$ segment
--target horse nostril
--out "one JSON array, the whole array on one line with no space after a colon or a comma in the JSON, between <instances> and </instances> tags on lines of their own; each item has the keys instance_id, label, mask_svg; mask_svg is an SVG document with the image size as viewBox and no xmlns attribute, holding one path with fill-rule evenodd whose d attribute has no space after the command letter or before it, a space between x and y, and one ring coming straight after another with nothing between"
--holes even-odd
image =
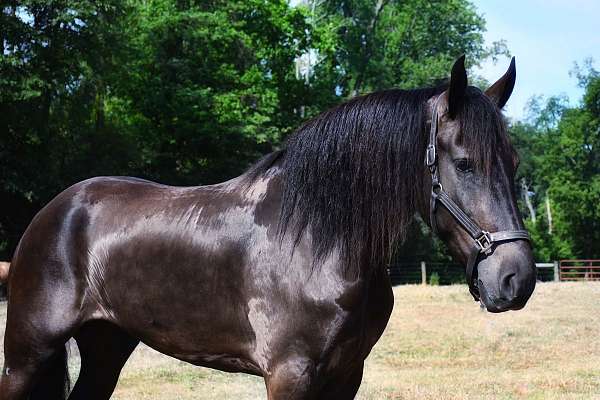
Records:
<instances>
[{"instance_id":1,"label":"horse nostril","mask_svg":"<svg viewBox=\"0 0 600 400\"><path fill-rule=\"evenodd\" d=\"M516 274L513 272L505 274L500 281L500 293L501 297L505 300L511 300L515 298L515 292L517 288L515 287L519 284L516 281Z\"/></svg>"}]
</instances>

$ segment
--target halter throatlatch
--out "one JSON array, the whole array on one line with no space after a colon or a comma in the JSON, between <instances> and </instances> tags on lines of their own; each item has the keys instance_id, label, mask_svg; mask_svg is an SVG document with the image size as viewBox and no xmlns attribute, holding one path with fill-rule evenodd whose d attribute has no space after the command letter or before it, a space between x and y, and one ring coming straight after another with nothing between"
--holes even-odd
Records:
<instances>
[{"instance_id":1,"label":"halter throatlatch","mask_svg":"<svg viewBox=\"0 0 600 400\"><path fill-rule=\"evenodd\" d=\"M491 233L484 230L459 207L448 195L444 190L439 178L438 168L437 147L438 119L438 104L442 96L440 95L434 103L431 124L428 147L426 152L425 163L431 173L432 183L432 187L430 205L430 223L433 231L437 233L437 228L435 215L438 202L442 205L471 237L474 241L474 245L468 259L465 273L470 292L476 301L479 301L479 292L474 274L478 258L480 254L484 254L489 255L493 253L496 243L520 240L531 241L529 234L526 230L512 230L493 232Z\"/></svg>"}]
</instances>

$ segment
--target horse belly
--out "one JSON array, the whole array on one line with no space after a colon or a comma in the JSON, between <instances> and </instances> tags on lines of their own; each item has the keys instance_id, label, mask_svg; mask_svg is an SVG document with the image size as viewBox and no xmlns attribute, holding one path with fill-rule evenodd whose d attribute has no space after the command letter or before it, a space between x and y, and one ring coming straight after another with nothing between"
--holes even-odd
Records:
<instances>
[{"instance_id":1,"label":"horse belly","mask_svg":"<svg viewBox=\"0 0 600 400\"><path fill-rule=\"evenodd\" d=\"M126 246L114 249L103 275L103 287L101 291L106 299L99 301L107 312L108 318L150 346L161 352L194 364L216 368L227 371L260 373L249 356L254 345L254 333L248 321L248 311L244 296L243 257L236 253L237 244L225 245L218 253L204 248L162 241Z\"/></svg>"}]
</instances>

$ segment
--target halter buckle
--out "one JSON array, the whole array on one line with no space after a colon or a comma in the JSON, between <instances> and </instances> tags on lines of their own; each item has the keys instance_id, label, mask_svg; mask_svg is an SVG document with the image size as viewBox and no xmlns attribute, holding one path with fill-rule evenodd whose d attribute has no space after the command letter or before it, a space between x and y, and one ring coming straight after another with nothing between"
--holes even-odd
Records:
<instances>
[{"instance_id":1,"label":"halter buckle","mask_svg":"<svg viewBox=\"0 0 600 400\"><path fill-rule=\"evenodd\" d=\"M475 240L477 244L480 248L480 252L485 254L488 255L491 253L493 242L491 238L490 233L486 231L482 231L482 235L479 238L475 239Z\"/></svg>"},{"instance_id":2,"label":"halter buckle","mask_svg":"<svg viewBox=\"0 0 600 400\"><path fill-rule=\"evenodd\" d=\"M429 144L426 151L426 165L431 168L436 162L436 148L433 144Z\"/></svg>"}]
</instances>

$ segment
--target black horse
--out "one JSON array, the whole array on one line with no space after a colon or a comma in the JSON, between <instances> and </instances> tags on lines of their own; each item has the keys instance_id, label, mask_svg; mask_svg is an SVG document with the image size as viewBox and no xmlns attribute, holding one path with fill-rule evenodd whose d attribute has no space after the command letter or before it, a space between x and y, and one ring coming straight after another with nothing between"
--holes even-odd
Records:
<instances>
[{"instance_id":1,"label":"black horse","mask_svg":"<svg viewBox=\"0 0 600 400\"><path fill-rule=\"evenodd\" d=\"M101 177L84 181L66 189L37 214L23 236L13 258L9 279L8 315L4 345L5 363L0 383L0 400L59 399L67 396L65 341L74 336L81 352L81 373L68 399L109 399L122 367L140 340L160 352L196 365L264 376L269 399L353 399L361 382L364 360L383 332L393 307L393 296L385 266L395 245L404 238L414 213L429 216L431 192L444 193L485 231L522 230L523 224L516 205L513 180L518 161L508 138L500 110L514 89L514 61L506 74L485 93L468 85L462 57L455 63L448 85L411 91L389 90L355 98L307 122L291 136L285 148L266 156L243 175L222 184L198 187L173 187L128 177ZM486 252L476 251L474 294L493 312L523 308L535 286L535 269L529 242L519 237L504 242L484 243ZM466 264L476 244L457 215L444 206L431 215L440 235L459 262ZM433 116L435 154L433 164L423 165Z\"/></svg>"}]
</instances>

